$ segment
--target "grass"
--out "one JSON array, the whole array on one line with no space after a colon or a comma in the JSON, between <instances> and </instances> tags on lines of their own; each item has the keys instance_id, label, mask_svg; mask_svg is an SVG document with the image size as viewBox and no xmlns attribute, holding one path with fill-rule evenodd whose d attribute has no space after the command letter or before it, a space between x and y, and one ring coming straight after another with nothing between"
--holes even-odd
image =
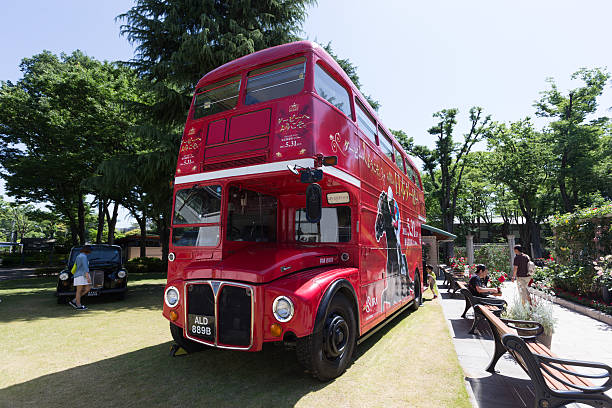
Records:
<instances>
[{"instance_id":1,"label":"grass","mask_svg":"<svg viewBox=\"0 0 612 408\"><path fill-rule=\"evenodd\" d=\"M271 344L258 353L211 350L183 357L169 358L171 342L167 321L160 315L164 278L159 275L133 278L129 283L130 291L125 301L89 298L90 311L78 312L65 305L57 305L54 297L55 279L46 278L0 282L0 340L0 407L42 406L49 407L104 407L108 406L137 407L197 406L210 407L322 407L332 405L346 407L470 407L464 383L464 375L459 365L440 306L433 300L415 313L405 313L358 347L357 358L344 375L330 383L321 383L302 371L293 354Z\"/></svg>"}]
</instances>

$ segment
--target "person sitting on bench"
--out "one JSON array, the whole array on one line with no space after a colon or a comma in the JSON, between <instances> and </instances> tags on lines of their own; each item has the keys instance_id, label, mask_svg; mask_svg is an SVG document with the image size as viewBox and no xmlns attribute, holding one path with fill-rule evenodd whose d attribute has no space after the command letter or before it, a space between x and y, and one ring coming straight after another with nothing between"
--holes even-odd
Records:
<instances>
[{"instance_id":1,"label":"person sitting on bench","mask_svg":"<svg viewBox=\"0 0 612 408\"><path fill-rule=\"evenodd\" d=\"M469 280L468 287L473 296L480 297L488 297L492 293L499 293L499 288L487 288L483 282L484 279L488 272L486 266L482 264L478 264L476 268L476 274ZM502 299L488 299L492 302L498 303L502 306L504 302Z\"/></svg>"}]
</instances>

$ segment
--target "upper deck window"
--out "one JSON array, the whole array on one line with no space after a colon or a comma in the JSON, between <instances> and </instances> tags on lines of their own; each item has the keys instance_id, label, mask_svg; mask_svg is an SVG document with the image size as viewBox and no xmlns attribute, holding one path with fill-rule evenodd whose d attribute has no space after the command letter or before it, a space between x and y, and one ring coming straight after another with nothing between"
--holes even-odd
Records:
<instances>
[{"instance_id":1,"label":"upper deck window","mask_svg":"<svg viewBox=\"0 0 612 408\"><path fill-rule=\"evenodd\" d=\"M194 111L193 118L196 119L234 108L237 103L240 86L240 76L235 76L228 79L204 86L196 90L196 95L194 103Z\"/></svg>"},{"instance_id":2,"label":"upper deck window","mask_svg":"<svg viewBox=\"0 0 612 408\"><path fill-rule=\"evenodd\" d=\"M415 172L415 170L411 167L413 166L408 165L406 169L406 173L409 179L413 181L417 186L419 185Z\"/></svg>"},{"instance_id":3,"label":"upper deck window","mask_svg":"<svg viewBox=\"0 0 612 408\"><path fill-rule=\"evenodd\" d=\"M394 149L390 138L383 130L379 128L380 129L380 133L383 137L379 137L380 145L381 149L386 156L389 157L392 162L395 163L394 154Z\"/></svg>"},{"instance_id":4,"label":"upper deck window","mask_svg":"<svg viewBox=\"0 0 612 408\"><path fill-rule=\"evenodd\" d=\"M399 166L400 171L406 173L406 169L404 167L404 157L402 157L402 154L394 146L393 148L395 155L395 165L396 163L398 168Z\"/></svg>"},{"instance_id":5,"label":"upper deck window","mask_svg":"<svg viewBox=\"0 0 612 408\"><path fill-rule=\"evenodd\" d=\"M366 111L365 109L357 99L356 102L356 114L358 125L359 127L374 144L376 144L376 126L375 122Z\"/></svg>"},{"instance_id":6,"label":"upper deck window","mask_svg":"<svg viewBox=\"0 0 612 408\"><path fill-rule=\"evenodd\" d=\"M303 90L304 86L305 68L306 57L300 57L285 61L249 72L247 79L246 94L245 104L250 105L296 94Z\"/></svg>"},{"instance_id":7,"label":"upper deck window","mask_svg":"<svg viewBox=\"0 0 612 408\"><path fill-rule=\"evenodd\" d=\"M317 94L319 95L347 115L345 116L351 117L350 97L348 91L332 77L318 64L315 67L315 79L314 83Z\"/></svg>"}]
</instances>

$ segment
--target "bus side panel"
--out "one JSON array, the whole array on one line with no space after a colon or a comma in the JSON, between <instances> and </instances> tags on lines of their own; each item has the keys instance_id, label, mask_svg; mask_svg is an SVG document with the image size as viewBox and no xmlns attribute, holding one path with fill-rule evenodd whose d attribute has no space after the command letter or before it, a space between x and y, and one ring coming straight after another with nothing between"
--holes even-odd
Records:
<instances>
[{"instance_id":1,"label":"bus side panel","mask_svg":"<svg viewBox=\"0 0 612 408\"><path fill-rule=\"evenodd\" d=\"M314 156L313 125L316 116L313 111L312 98L310 94L299 94L292 97L288 97L275 103L275 113L272 124L272 133L270 143L270 161L284 161L290 159L308 158Z\"/></svg>"}]
</instances>

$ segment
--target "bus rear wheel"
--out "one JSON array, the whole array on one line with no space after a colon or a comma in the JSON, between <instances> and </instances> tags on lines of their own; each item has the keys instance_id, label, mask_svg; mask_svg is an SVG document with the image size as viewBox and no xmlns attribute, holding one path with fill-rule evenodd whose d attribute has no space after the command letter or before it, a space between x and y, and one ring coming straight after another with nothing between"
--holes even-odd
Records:
<instances>
[{"instance_id":1,"label":"bus rear wheel","mask_svg":"<svg viewBox=\"0 0 612 408\"><path fill-rule=\"evenodd\" d=\"M356 345L357 328L356 319L351 302L343 295L339 293L333 298L326 316L322 332L297 339L296 348L298 360L313 376L321 381L328 381L341 375L351 362Z\"/></svg>"},{"instance_id":2,"label":"bus rear wheel","mask_svg":"<svg viewBox=\"0 0 612 408\"><path fill-rule=\"evenodd\" d=\"M415 271L415 276L414 285L415 297L413 303L411 307L411 311L417 311L422 301L422 294L419 270Z\"/></svg>"},{"instance_id":3,"label":"bus rear wheel","mask_svg":"<svg viewBox=\"0 0 612 408\"><path fill-rule=\"evenodd\" d=\"M183 335L183 328L180 327L170 322L170 328L171 334L176 344L183 348L183 349L189 353L195 353L193 352L203 351L210 348L209 346L186 339Z\"/></svg>"}]
</instances>

